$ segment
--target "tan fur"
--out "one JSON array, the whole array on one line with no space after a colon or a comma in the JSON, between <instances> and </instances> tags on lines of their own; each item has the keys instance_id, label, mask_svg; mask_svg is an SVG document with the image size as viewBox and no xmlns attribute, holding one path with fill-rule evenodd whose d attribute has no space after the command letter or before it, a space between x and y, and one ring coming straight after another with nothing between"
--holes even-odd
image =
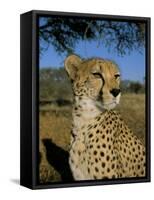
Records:
<instances>
[{"instance_id":1,"label":"tan fur","mask_svg":"<svg viewBox=\"0 0 154 200\"><path fill-rule=\"evenodd\" d=\"M113 62L106 60L95 58L97 59L84 60L74 55L70 55L65 62L65 68L73 82L72 85L75 97L73 112L73 120L72 135L70 147L70 154L69 163L75 180L80 180L99 179L112 178L145 176L145 149L141 142L134 135L121 118L119 114L112 110L119 102L120 98L120 86L119 69Z\"/></svg>"}]
</instances>

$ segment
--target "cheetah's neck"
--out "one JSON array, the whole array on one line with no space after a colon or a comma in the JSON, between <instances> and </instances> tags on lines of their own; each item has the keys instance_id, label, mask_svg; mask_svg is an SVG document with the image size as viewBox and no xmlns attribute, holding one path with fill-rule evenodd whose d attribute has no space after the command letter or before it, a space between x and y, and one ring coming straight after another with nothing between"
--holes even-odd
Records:
<instances>
[{"instance_id":1,"label":"cheetah's neck","mask_svg":"<svg viewBox=\"0 0 154 200\"><path fill-rule=\"evenodd\" d=\"M73 109L73 126L74 132L79 132L82 126L83 127L85 125L90 124L92 120L96 117L101 114L103 114L104 110L100 109L96 104L96 101L93 100L85 97L80 97L76 96L75 99L75 101Z\"/></svg>"}]
</instances>

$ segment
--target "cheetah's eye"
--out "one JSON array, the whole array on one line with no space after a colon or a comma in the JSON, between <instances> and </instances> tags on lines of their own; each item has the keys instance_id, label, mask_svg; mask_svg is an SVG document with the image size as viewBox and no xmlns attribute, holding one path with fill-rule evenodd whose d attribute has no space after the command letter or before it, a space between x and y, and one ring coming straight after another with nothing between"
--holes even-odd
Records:
<instances>
[{"instance_id":1,"label":"cheetah's eye","mask_svg":"<svg viewBox=\"0 0 154 200\"><path fill-rule=\"evenodd\" d=\"M96 72L93 72L95 73L91 73L93 74L95 78L100 79L102 79L102 75L100 73Z\"/></svg>"},{"instance_id":2,"label":"cheetah's eye","mask_svg":"<svg viewBox=\"0 0 154 200\"><path fill-rule=\"evenodd\" d=\"M114 75L116 79L120 78L120 74L116 74Z\"/></svg>"}]
</instances>

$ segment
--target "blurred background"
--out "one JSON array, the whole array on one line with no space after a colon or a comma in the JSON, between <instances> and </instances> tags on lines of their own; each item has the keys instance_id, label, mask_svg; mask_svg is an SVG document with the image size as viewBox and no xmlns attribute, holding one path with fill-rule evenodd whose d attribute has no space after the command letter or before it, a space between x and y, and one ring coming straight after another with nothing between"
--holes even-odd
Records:
<instances>
[{"instance_id":1,"label":"blurred background","mask_svg":"<svg viewBox=\"0 0 154 200\"><path fill-rule=\"evenodd\" d=\"M72 176L68 164L68 154L70 137L72 105L72 91L70 82L64 69L64 61L67 56L73 53L78 55L84 59L95 57L112 60L114 62L119 66L121 73L121 85L122 95L120 105L116 108L121 114L127 124L140 139L144 144L145 140L145 67L145 32L146 28L144 23L140 22L130 21L129 22L123 21L99 20L90 18L72 17L51 17L40 17L39 20L39 73L40 85L39 92L40 112L39 116L40 136L40 183L63 181L72 181Z\"/></svg>"}]
</instances>

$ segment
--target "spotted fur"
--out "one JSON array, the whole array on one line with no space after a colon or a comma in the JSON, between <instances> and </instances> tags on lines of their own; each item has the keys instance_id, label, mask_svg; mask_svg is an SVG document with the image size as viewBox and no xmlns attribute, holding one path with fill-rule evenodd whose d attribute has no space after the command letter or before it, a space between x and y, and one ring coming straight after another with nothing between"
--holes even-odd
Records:
<instances>
[{"instance_id":1,"label":"spotted fur","mask_svg":"<svg viewBox=\"0 0 154 200\"><path fill-rule=\"evenodd\" d=\"M72 85L74 94L73 121L72 125L69 163L75 180L109 179L125 177L141 177L145 176L145 147L140 141L132 132L121 118L120 114L112 109L119 103L121 93L119 85L120 83L120 73L118 67L113 62L101 59L82 60L78 56L72 55L65 60L65 67L68 74L72 81Z\"/></svg>"}]
</instances>

